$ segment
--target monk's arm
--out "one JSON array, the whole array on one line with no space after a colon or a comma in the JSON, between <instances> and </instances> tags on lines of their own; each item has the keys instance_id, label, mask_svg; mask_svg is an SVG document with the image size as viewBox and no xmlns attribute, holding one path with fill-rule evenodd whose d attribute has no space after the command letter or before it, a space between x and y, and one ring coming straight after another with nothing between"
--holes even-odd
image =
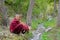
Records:
<instances>
[{"instance_id":1,"label":"monk's arm","mask_svg":"<svg viewBox=\"0 0 60 40\"><path fill-rule=\"evenodd\" d=\"M15 26L14 30L21 25L19 24Z\"/></svg>"},{"instance_id":2,"label":"monk's arm","mask_svg":"<svg viewBox=\"0 0 60 40\"><path fill-rule=\"evenodd\" d=\"M13 22L14 23L11 23L10 27L11 25L10 30L13 32L20 24L17 25L17 24Z\"/></svg>"}]
</instances>

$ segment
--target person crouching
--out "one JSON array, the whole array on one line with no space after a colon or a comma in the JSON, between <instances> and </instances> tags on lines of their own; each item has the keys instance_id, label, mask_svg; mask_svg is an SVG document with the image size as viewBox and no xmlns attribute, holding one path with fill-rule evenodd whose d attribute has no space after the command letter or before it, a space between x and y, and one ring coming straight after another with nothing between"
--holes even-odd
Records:
<instances>
[{"instance_id":1,"label":"person crouching","mask_svg":"<svg viewBox=\"0 0 60 40\"><path fill-rule=\"evenodd\" d=\"M22 33L23 34L29 31L30 29L30 27L26 24L22 22L21 21L22 15L16 14L10 25L10 32L15 34L19 34Z\"/></svg>"}]
</instances>

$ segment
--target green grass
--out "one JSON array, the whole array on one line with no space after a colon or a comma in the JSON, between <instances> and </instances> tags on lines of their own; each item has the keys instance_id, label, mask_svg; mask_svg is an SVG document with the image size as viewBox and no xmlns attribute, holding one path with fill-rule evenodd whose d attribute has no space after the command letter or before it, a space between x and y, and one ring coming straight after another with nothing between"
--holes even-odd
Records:
<instances>
[{"instance_id":1,"label":"green grass","mask_svg":"<svg viewBox=\"0 0 60 40\"><path fill-rule=\"evenodd\" d=\"M47 34L49 34L45 32L45 34L44 32L41 38L43 40L48 40Z\"/></svg>"},{"instance_id":2,"label":"green grass","mask_svg":"<svg viewBox=\"0 0 60 40\"><path fill-rule=\"evenodd\" d=\"M33 18L32 23L32 28L33 30L37 29L38 25L39 24L43 22L43 20L41 19L34 20Z\"/></svg>"},{"instance_id":3,"label":"green grass","mask_svg":"<svg viewBox=\"0 0 60 40\"><path fill-rule=\"evenodd\" d=\"M45 27L46 28L51 27L55 27L56 25L56 19L55 18L49 21L43 21L42 19L32 20L32 29L37 29L38 25L38 24L43 23Z\"/></svg>"},{"instance_id":4,"label":"green grass","mask_svg":"<svg viewBox=\"0 0 60 40\"><path fill-rule=\"evenodd\" d=\"M43 33L41 38L43 39L41 40L60 40L60 27L56 28L58 27L56 27L51 30L51 31Z\"/></svg>"},{"instance_id":5,"label":"green grass","mask_svg":"<svg viewBox=\"0 0 60 40\"><path fill-rule=\"evenodd\" d=\"M49 21L45 21L44 24L44 25L46 28L51 27L55 27L56 25L56 19L53 19Z\"/></svg>"},{"instance_id":6,"label":"green grass","mask_svg":"<svg viewBox=\"0 0 60 40\"><path fill-rule=\"evenodd\" d=\"M60 26L59 28L57 27L56 26L56 20L54 19L50 21L48 21L46 22L45 27L52 26L50 27L54 27L53 28L51 31L43 33L41 38L43 39L41 40L56 40L54 39L59 40L60 40Z\"/></svg>"},{"instance_id":7,"label":"green grass","mask_svg":"<svg viewBox=\"0 0 60 40\"><path fill-rule=\"evenodd\" d=\"M43 33L41 38L42 38L42 40L55 40L56 36L54 35L59 34L60 35L60 34L59 34L60 32L57 32L58 30L56 30L55 26L56 27L56 19L53 18L52 20L49 21L46 21L44 23L45 28L52 27L53 29L52 31L46 32ZM60 36L58 37L59 38ZM57 32L57 33L56 33ZM60 39L59 40L60 40Z\"/></svg>"},{"instance_id":8,"label":"green grass","mask_svg":"<svg viewBox=\"0 0 60 40\"><path fill-rule=\"evenodd\" d=\"M32 29L36 29L38 25L38 22L36 20L32 20L32 24L30 25L32 25Z\"/></svg>"}]
</instances>

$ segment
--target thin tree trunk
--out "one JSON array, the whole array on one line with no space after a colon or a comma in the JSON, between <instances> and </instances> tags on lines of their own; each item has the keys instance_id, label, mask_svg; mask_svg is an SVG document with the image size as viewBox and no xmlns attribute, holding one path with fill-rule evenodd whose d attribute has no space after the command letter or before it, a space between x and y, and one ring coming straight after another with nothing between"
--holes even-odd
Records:
<instances>
[{"instance_id":1,"label":"thin tree trunk","mask_svg":"<svg viewBox=\"0 0 60 40\"><path fill-rule=\"evenodd\" d=\"M8 18L7 15L7 10L4 4L4 1L6 0L0 0L0 10L2 14L3 18L2 16L3 19L2 24L3 22L3 26L7 26L8 19L6 18Z\"/></svg>"},{"instance_id":2,"label":"thin tree trunk","mask_svg":"<svg viewBox=\"0 0 60 40\"><path fill-rule=\"evenodd\" d=\"M54 11L56 12L56 0L54 0L54 8L55 10Z\"/></svg>"},{"instance_id":3,"label":"thin tree trunk","mask_svg":"<svg viewBox=\"0 0 60 40\"><path fill-rule=\"evenodd\" d=\"M53 15L55 18L56 14L56 8L57 10L56 4L56 0L54 0L54 15Z\"/></svg>"},{"instance_id":4,"label":"thin tree trunk","mask_svg":"<svg viewBox=\"0 0 60 40\"><path fill-rule=\"evenodd\" d=\"M34 0L30 0L30 2L27 14L27 24L31 26L32 18L32 11L34 3Z\"/></svg>"},{"instance_id":5,"label":"thin tree trunk","mask_svg":"<svg viewBox=\"0 0 60 40\"><path fill-rule=\"evenodd\" d=\"M58 11L57 23L57 27L60 27L60 0L59 0Z\"/></svg>"}]
</instances>

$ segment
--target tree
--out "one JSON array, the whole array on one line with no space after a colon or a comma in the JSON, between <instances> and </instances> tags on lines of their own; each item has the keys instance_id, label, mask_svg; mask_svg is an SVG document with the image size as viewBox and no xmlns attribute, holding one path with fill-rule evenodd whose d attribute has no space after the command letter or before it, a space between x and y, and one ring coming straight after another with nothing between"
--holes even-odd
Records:
<instances>
[{"instance_id":1,"label":"tree","mask_svg":"<svg viewBox=\"0 0 60 40\"><path fill-rule=\"evenodd\" d=\"M56 14L56 9L57 11L56 4L56 0L54 0L54 17Z\"/></svg>"},{"instance_id":2,"label":"tree","mask_svg":"<svg viewBox=\"0 0 60 40\"><path fill-rule=\"evenodd\" d=\"M30 2L27 14L27 23L30 27L31 26L32 16L32 11L34 4L34 0L30 0Z\"/></svg>"},{"instance_id":3,"label":"tree","mask_svg":"<svg viewBox=\"0 0 60 40\"><path fill-rule=\"evenodd\" d=\"M54 8L55 10L54 11L56 12L56 0L54 0Z\"/></svg>"},{"instance_id":4,"label":"tree","mask_svg":"<svg viewBox=\"0 0 60 40\"><path fill-rule=\"evenodd\" d=\"M8 19L7 14L7 10L4 4L4 1L6 0L0 0L0 10L2 14L3 22L2 20L3 26L7 26L7 19L8 21L7 17Z\"/></svg>"},{"instance_id":5,"label":"tree","mask_svg":"<svg viewBox=\"0 0 60 40\"><path fill-rule=\"evenodd\" d=\"M57 22L57 26L60 27L60 0L59 1L58 9L58 13L57 17L58 15L57 20L58 18Z\"/></svg>"}]
</instances>

